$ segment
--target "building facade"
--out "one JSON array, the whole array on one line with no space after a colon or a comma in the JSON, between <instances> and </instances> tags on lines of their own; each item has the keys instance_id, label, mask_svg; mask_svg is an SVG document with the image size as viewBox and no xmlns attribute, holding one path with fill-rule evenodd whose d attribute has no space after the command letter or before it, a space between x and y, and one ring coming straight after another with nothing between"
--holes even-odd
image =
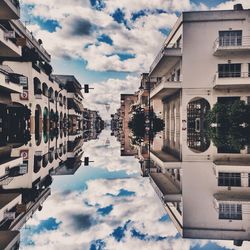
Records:
<instances>
[{"instance_id":1,"label":"building facade","mask_svg":"<svg viewBox=\"0 0 250 250\"><path fill-rule=\"evenodd\" d=\"M216 147L212 141L207 137L205 123L207 113L217 103L224 103L229 104L236 100L241 100L248 104L250 93L250 32L249 28L250 16L250 10L244 10L241 5L235 5L234 10L185 12L180 16L158 54L149 71L149 76L158 78L150 93L151 106L157 114L165 123L165 130L158 134L150 148L150 158L153 165L147 169L151 182L170 217L183 237L190 238L234 240L235 245L241 245L244 240L250 240L248 223L249 219L250 197L249 173L250 157L248 145L243 149L235 150L224 147Z\"/></svg>"}]
</instances>

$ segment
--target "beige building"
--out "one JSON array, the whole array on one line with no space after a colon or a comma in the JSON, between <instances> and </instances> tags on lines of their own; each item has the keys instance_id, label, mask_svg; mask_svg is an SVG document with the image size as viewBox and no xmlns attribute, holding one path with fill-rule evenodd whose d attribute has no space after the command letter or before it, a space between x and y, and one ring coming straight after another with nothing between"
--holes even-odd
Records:
<instances>
[{"instance_id":1,"label":"beige building","mask_svg":"<svg viewBox=\"0 0 250 250\"><path fill-rule=\"evenodd\" d=\"M242 5L235 5L234 10L185 12L180 16L158 54L150 69L149 77L157 77L157 81L150 93L151 105L158 116L165 120L165 130L157 135L150 149L150 156L154 165L153 172L150 176L152 184L163 203L170 217L183 237L191 238L220 239L234 240L235 245L241 245L243 240L250 240L248 223L249 219L249 204L250 200L249 177L250 158L248 146L237 152L225 147L215 147L205 133L205 116L215 103L231 103L236 100L248 101L250 94L250 32L249 28L250 16L250 10L243 10Z\"/></svg>"},{"instance_id":2,"label":"beige building","mask_svg":"<svg viewBox=\"0 0 250 250\"><path fill-rule=\"evenodd\" d=\"M137 96L133 94L121 94L121 100L120 113L121 117L120 117L122 124L122 130L121 128L122 133L120 134L121 138L120 137L121 147L121 155L124 156L132 156L136 154L136 149L132 147L131 143L130 142L130 130L128 126L128 125L130 118L130 112L133 105L136 101L137 100Z\"/></svg>"}]
</instances>

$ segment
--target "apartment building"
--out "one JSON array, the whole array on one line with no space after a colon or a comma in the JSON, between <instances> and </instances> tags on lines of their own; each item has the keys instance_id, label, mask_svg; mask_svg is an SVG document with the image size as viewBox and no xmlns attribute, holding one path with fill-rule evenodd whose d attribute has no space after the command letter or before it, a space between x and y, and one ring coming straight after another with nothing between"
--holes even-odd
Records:
<instances>
[{"instance_id":1,"label":"apartment building","mask_svg":"<svg viewBox=\"0 0 250 250\"><path fill-rule=\"evenodd\" d=\"M250 156L248 146L244 149L232 152L228 149L216 147L206 135L204 125L207 112L217 103L230 103L235 100L241 100L248 102L250 94L250 32L249 28L250 16L250 10L244 10L241 5L235 5L233 10L184 12L177 21L150 68L149 77L156 77L157 81L150 93L150 101L154 111L165 121L165 130L157 135L150 149L150 158L153 164L153 173L149 173L150 179L166 210L182 236L188 238L217 239L234 240L235 245L241 245L244 240L250 240L248 223L249 219L250 192L249 177Z\"/></svg>"},{"instance_id":2,"label":"apartment building","mask_svg":"<svg viewBox=\"0 0 250 250\"><path fill-rule=\"evenodd\" d=\"M121 150L121 156L134 156L136 153L136 149L132 147L131 143L130 142L130 130L128 126L129 121L131 116L131 109L136 101L137 99L137 95L133 94L121 94L121 99L120 97L121 102L120 109L120 120L122 125L122 129L120 134Z\"/></svg>"},{"instance_id":3,"label":"apartment building","mask_svg":"<svg viewBox=\"0 0 250 250\"><path fill-rule=\"evenodd\" d=\"M176 157L183 160L193 157L201 159L213 154L212 153L212 145L202 135L204 115L215 103L236 98L247 101L249 94L249 64L249 31L248 27L249 17L249 10L242 10L240 5L236 5L235 10L184 12L179 18L173 29L166 40L150 69L149 76L154 77L159 77L150 94L151 104L155 112L165 120L166 128L162 136L163 139L160 148L166 147L168 151L173 151ZM198 111L203 109L203 113Z\"/></svg>"},{"instance_id":4,"label":"apartment building","mask_svg":"<svg viewBox=\"0 0 250 250\"><path fill-rule=\"evenodd\" d=\"M67 99L67 107L68 127L70 128L69 133L72 134L76 134L80 132L83 128L83 123L82 125L83 120L82 113L83 115L84 108L82 103L83 99L82 89L81 85L76 78L72 75L53 75L52 77L61 87L67 91L66 97Z\"/></svg>"}]
</instances>

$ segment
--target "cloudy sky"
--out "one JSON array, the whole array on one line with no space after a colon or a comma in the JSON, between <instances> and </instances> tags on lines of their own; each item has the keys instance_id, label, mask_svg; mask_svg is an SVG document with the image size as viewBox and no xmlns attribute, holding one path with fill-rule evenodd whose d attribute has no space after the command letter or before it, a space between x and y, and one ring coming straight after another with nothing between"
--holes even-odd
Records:
<instances>
[{"instance_id":1,"label":"cloudy sky","mask_svg":"<svg viewBox=\"0 0 250 250\"><path fill-rule=\"evenodd\" d=\"M120 93L132 93L139 87L139 77L142 72L147 72L168 33L182 11L214 9L232 9L233 4L240 2L246 8L250 8L250 0L233 1L217 0L22 0L22 19L37 38L42 38L44 46L52 56L52 63L55 73L62 74L74 74L82 84L89 83L95 89L84 99L89 107L100 110L103 117L107 120L109 116L103 104L110 103L112 114L119 105ZM28 250L32 249L47 250L61 249L68 250L105 250L121 250L140 249L161 250L232 249L232 242L222 241L202 241L181 239L177 231L164 211L148 180L140 177L140 171L138 163L134 158L121 158L118 143L110 136L110 131L104 131L98 141L87 142L84 146L85 156L89 156L94 162L91 167L81 167L74 176L55 176L52 186L52 195L47 199L41 212L37 212L22 230L22 242L21 249ZM249 244L245 243L242 249L249 249ZM107 138L111 141L111 145L105 145Z\"/></svg>"},{"instance_id":2,"label":"cloudy sky","mask_svg":"<svg viewBox=\"0 0 250 250\"><path fill-rule=\"evenodd\" d=\"M22 19L37 38L42 38L45 47L51 54L55 73L64 74L73 74L83 83L89 83L95 88L86 99L86 103L93 108L100 110L105 120L110 116L106 112L104 104L108 102L111 106L111 114L118 106L120 93L129 92L133 93L138 87L140 74L148 71L153 60L168 33L182 11L216 9L232 9L233 3L242 3L245 8L250 8L250 0L234 1L230 0L41 0L22 0Z\"/></svg>"},{"instance_id":3,"label":"cloudy sky","mask_svg":"<svg viewBox=\"0 0 250 250\"><path fill-rule=\"evenodd\" d=\"M75 175L61 176L53 176L51 196L44 202L42 211L37 211L21 231L21 250L125 250L137 249L146 250L225 250L234 249L232 241L215 241L182 239L170 219L165 212L148 179L140 177L140 168L137 160L132 157L120 157L120 146L114 137L110 137L110 131L105 129L98 140L88 142L84 144L84 156L88 156L95 162L89 167L80 167ZM241 250L249 250L249 243L245 242ZM108 139L111 144L106 144Z\"/></svg>"}]
</instances>

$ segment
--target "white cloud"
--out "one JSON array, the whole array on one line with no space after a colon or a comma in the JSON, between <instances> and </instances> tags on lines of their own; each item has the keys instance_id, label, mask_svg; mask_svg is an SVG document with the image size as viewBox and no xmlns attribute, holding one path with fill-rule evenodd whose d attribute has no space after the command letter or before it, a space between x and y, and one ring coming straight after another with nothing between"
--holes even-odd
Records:
<instances>
[{"instance_id":1,"label":"white cloud","mask_svg":"<svg viewBox=\"0 0 250 250\"><path fill-rule=\"evenodd\" d=\"M132 179L116 180L94 180L88 182L88 189L84 192L76 192L66 195L62 193L53 193L51 197L47 200L42 211L35 214L33 218L28 222L27 226L31 226L39 225L40 222L50 217L56 218L58 222L62 221L57 230L51 231L43 231L38 234L31 235L29 239L35 242L35 247L23 246L24 249L57 249L61 246L65 249L81 249L85 245L88 250L92 240L104 239L107 245L107 249L113 249L114 242L123 249L131 249L130 246L137 246L143 249L150 246L154 249L162 249L163 245L167 245L167 240L164 240L164 244L160 241L155 243L141 241L135 238L131 237L130 229L135 228L142 233L147 233L151 235L157 235L173 237L177 234L176 230L170 222L160 222L159 219L164 213L162 208L154 192L147 179L137 178ZM120 244L110 236L114 229L125 224L125 222L131 220L124 238ZM114 209L106 216L97 215L96 211L98 207L105 207L112 204ZM120 189L125 189L135 192L135 196L121 197L113 197L107 194L117 195ZM92 224L85 230L83 225L82 228L75 220L79 217L81 219L89 216ZM89 206L84 205L84 202L88 202ZM77 231L76 225L80 226ZM25 234L25 230L21 233Z\"/></svg>"},{"instance_id":2,"label":"white cloud","mask_svg":"<svg viewBox=\"0 0 250 250\"><path fill-rule=\"evenodd\" d=\"M250 1L248 0L233 0L229 1L226 1L222 3L215 7L215 9L228 10L226 9L232 10L234 5L236 4L240 4L241 3L245 9L250 8Z\"/></svg>"},{"instance_id":3,"label":"white cloud","mask_svg":"<svg viewBox=\"0 0 250 250\"><path fill-rule=\"evenodd\" d=\"M128 174L139 174L140 170L138 160L133 157L127 157L125 158L120 156L120 143L116 141L116 138L110 135L110 130L104 130L101 134L99 140L89 141L83 145L84 154L88 156L95 161L94 165L107 170L111 172L120 171L124 171ZM107 138L110 142L110 145L106 145ZM103 153L105 150L105 154Z\"/></svg>"},{"instance_id":4,"label":"white cloud","mask_svg":"<svg viewBox=\"0 0 250 250\"><path fill-rule=\"evenodd\" d=\"M90 91L90 93L86 95L86 99L84 100L85 104L88 108L100 111L100 113L103 119L108 120L110 119L110 114L111 114L115 113L120 104L120 94L123 93L129 93L133 94L138 88L140 81L139 77L129 76L128 75L127 78L123 80L119 79L109 79L100 83L91 84L91 86L95 89ZM107 112L105 104L110 104L111 106L110 110L111 111Z\"/></svg>"},{"instance_id":5,"label":"white cloud","mask_svg":"<svg viewBox=\"0 0 250 250\"><path fill-rule=\"evenodd\" d=\"M87 69L99 71L105 71L109 70L131 72L140 72L148 71L150 65L164 40L164 36L158 29L170 29L178 18L173 11L179 11L204 8L204 5L194 5L188 0L143 0L139 1L129 0L120 0L104 1L106 7L101 11L91 8L89 0L63 1L53 1L24 0L23 4L30 4L34 5L31 14L43 20L57 20L60 26L53 33L43 30L39 30L33 26L29 26L38 38L42 38L46 49L55 57L60 57L65 56L87 60ZM124 12L129 30L123 24L119 24L112 19L111 15L118 7ZM113 42L112 46L98 42L97 37L103 34L109 35ZM131 19L132 13L142 10L146 10L146 15L133 21ZM128 53L136 56L123 62L116 53ZM90 26L78 26L80 21L82 24L84 20ZM156 13L159 9L170 12L171 13ZM83 31L88 27L92 29L86 35ZM78 31L79 35L76 35Z\"/></svg>"}]
</instances>

